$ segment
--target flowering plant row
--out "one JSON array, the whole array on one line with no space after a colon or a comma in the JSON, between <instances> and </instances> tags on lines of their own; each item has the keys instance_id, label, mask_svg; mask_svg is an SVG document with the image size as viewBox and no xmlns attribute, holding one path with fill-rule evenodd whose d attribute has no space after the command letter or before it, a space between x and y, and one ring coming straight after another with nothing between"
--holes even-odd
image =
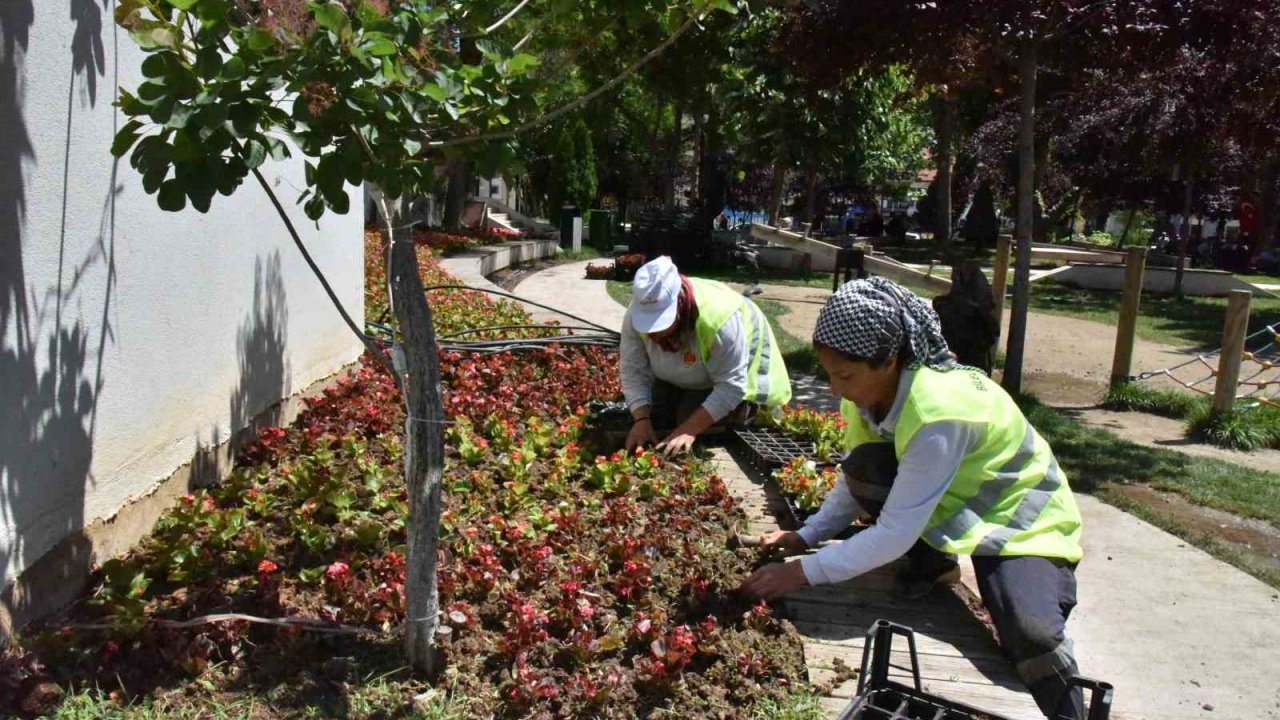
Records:
<instances>
[{"instance_id":1,"label":"flowering plant row","mask_svg":"<svg viewBox=\"0 0 1280 720\"><path fill-rule=\"evenodd\" d=\"M673 463L651 453L598 455L587 445L587 401L619 395L614 353L567 347L527 353L477 356L443 352L441 359L448 428L438 577L442 612L438 643L445 655L451 707L464 717L744 717L804 686L801 645L790 626L733 592L758 558L728 542L745 520L721 481L703 463ZM403 712L425 688L422 680L399 673L396 630L403 623L407 498L402 475L404 415L398 389L377 364L367 361L311 402L290 427L261 430L225 483L184 496L138 547L102 565L88 598L26 639L28 654L12 653L0 669L0 702L17 701L4 690L42 685L117 688L122 703L144 696L179 699L198 709L240 694L266 693L258 718L310 714L318 701L357 717L351 698L368 678L388 676L403 708L381 707L379 718ZM472 293L457 293L433 305L440 333L528 319L519 308ZM370 634L330 637L287 627L228 622L175 629L150 622L229 612L261 616L317 618L363 629ZM423 247L423 272L428 282L450 283ZM370 297L379 297L378 261L371 260ZM95 629L67 628L95 622Z\"/></svg>"},{"instance_id":2,"label":"flowering plant row","mask_svg":"<svg viewBox=\"0 0 1280 720\"><path fill-rule=\"evenodd\" d=\"M838 478L838 471L832 467L824 467L820 470L814 462L802 457L795 457L785 466L773 472L772 476L783 493L792 499L801 511L812 512L818 509Z\"/></svg>"}]
</instances>

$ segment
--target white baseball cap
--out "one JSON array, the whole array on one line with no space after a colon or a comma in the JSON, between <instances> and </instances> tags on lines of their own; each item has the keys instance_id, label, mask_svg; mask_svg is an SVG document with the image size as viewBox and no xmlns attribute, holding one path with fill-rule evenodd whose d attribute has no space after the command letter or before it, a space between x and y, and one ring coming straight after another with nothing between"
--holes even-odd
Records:
<instances>
[{"instance_id":1,"label":"white baseball cap","mask_svg":"<svg viewBox=\"0 0 1280 720\"><path fill-rule=\"evenodd\" d=\"M632 325L636 331L645 334L664 331L671 327L676 319L678 300L682 284L679 272L669 256L661 256L638 269L635 275L630 310Z\"/></svg>"}]
</instances>

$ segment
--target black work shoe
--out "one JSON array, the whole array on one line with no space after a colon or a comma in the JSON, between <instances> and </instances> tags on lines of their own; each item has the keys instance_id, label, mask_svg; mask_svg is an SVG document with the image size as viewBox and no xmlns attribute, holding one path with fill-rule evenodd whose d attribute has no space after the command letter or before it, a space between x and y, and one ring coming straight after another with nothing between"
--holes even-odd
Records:
<instances>
[{"instance_id":1,"label":"black work shoe","mask_svg":"<svg viewBox=\"0 0 1280 720\"><path fill-rule=\"evenodd\" d=\"M925 568L915 567L913 563L897 571L890 591L893 596L903 599L920 599L926 596L939 584L947 585L957 582L960 578L959 564L951 558L946 561L929 563L930 567Z\"/></svg>"}]
</instances>

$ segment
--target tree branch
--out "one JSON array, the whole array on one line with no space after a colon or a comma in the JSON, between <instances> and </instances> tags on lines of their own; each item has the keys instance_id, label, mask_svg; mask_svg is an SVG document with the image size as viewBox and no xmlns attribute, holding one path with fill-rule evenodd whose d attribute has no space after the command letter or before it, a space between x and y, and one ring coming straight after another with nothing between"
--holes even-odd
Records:
<instances>
[{"instance_id":1,"label":"tree branch","mask_svg":"<svg viewBox=\"0 0 1280 720\"><path fill-rule=\"evenodd\" d=\"M485 29L484 33L489 34L497 30L514 16L531 1L529 0L521 0L509 13L490 26Z\"/></svg>"},{"instance_id":2,"label":"tree branch","mask_svg":"<svg viewBox=\"0 0 1280 720\"><path fill-rule=\"evenodd\" d=\"M579 108L620 84L646 64L660 55L703 18L705 14L693 15L665 41L634 62L613 78L594 90L581 97L543 115L512 129L498 132L483 133L475 136L427 142L430 148L455 147L493 140L513 137L523 132L546 123L560 116Z\"/></svg>"}]
</instances>

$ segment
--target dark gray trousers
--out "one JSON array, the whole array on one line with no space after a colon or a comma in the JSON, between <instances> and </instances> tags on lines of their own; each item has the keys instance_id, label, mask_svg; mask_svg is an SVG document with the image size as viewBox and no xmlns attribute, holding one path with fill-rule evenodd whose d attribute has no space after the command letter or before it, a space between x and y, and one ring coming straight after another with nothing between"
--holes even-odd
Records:
<instances>
[{"instance_id":1,"label":"dark gray trousers","mask_svg":"<svg viewBox=\"0 0 1280 720\"><path fill-rule=\"evenodd\" d=\"M1008 557L972 556L981 595L999 634L1001 645L1014 661L1019 675L1027 685L1042 712L1051 720L1081 720L1083 716L1083 692L1077 687L1068 691L1070 681L1078 672L1071 642L1065 635L1065 623L1076 603L1076 582L1073 565L1040 557Z\"/></svg>"}]
</instances>

